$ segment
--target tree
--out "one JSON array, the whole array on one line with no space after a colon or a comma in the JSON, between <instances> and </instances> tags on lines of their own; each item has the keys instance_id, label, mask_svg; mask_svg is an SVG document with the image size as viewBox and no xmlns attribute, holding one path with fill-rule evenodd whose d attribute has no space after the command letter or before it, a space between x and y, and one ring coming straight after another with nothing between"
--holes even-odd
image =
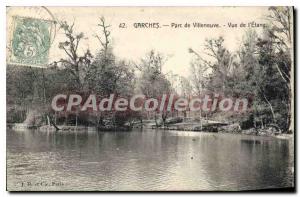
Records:
<instances>
[{"instance_id":1,"label":"tree","mask_svg":"<svg viewBox=\"0 0 300 197\"><path fill-rule=\"evenodd\" d=\"M82 32L78 33L74 33L74 23L70 25L65 21L60 23L60 27L62 30L65 37L65 41L60 42L59 45L59 49L63 50L66 56L66 57L52 63L52 66L58 66L61 68L63 68L69 72L72 76L75 83L75 87L78 91L82 91L84 86L86 74L90 68L91 62L93 57L89 49L86 50L83 55L80 55L79 51L78 50L81 40L84 38L84 34Z\"/></svg>"},{"instance_id":2,"label":"tree","mask_svg":"<svg viewBox=\"0 0 300 197\"><path fill-rule=\"evenodd\" d=\"M293 99L292 84L294 80L293 78L293 74L291 74L294 63L293 56L293 14L293 7L270 7L269 9L271 13L267 16L271 24L271 29L269 30L269 34L273 41L272 43L274 48L276 49L276 61L275 65L278 72L281 78L284 82L288 90L287 111L288 111L287 120L287 125L289 125L288 131L292 132L292 107Z\"/></svg>"},{"instance_id":3,"label":"tree","mask_svg":"<svg viewBox=\"0 0 300 197\"><path fill-rule=\"evenodd\" d=\"M169 81L166 77L162 72L162 68L167 59L161 54L157 53L153 50L151 50L146 56L146 57L141 59L141 63L139 65L135 65L136 67L140 72L140 76L137 81L137 91L138 93L142 93L148 98L160 98L163 94L167 94L168 95L171 91L171 85ZM162 120L164 125L167 118L169 112L166 110L162 110L164 111L160 112ZM155 121L157 118L157 114L159 113L157 110L155 113L154 111L154 115ZM157 120L156 122L157 126L158 126ZM148 116L150 115L147 112Z\"/></svg>"},{"instance_id":4,"label":"tree","mask_svg":"<svg viewBox=\"0 0 300 197\"><path fill-rule=\"evenodd\" d=\"M188 49L190 53L194 53L198 59L198 69L201 73L205 73L207 70L210 72L209 79L210 86L208 88L215 90L222 91L225 93L226 87L229 81L228 76L233 72L236 65L235 58L236 60L236 55L231 53L225 48L224 43L224 37L220 37L217 39L206 39L205 44L204 53L208 58L203 57L192 49ZM209 61L205 59L211 59Z\"/></svg>"},{"instance_id":5,"label":"tree","mask_svg":"<svg viewBox=\"0 0 300 197\"><path fill-rule=\"evenodd\" d=\"M269 106L272 116L272 123L275 124L284 131L291 131L291 113L292 93L291 89L292 79L291 70L293 63L292 52L292 10L287 7L269 7L270 13L267 17L270 25L264 32L262 37L258 39L257 43L258 61L262 68L262 73L264 73L263 79L260 84L261 97Z\"/></svg>"}]
</instances>

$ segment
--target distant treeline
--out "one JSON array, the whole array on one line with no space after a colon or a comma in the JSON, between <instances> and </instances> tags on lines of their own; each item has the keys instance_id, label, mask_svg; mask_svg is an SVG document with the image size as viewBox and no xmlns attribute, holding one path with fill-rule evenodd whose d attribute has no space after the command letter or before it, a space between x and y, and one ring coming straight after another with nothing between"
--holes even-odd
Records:
<instances>
[{"instance_id":1,"label":"distant treeline","mask_svg":"<svg viewBox=\"0 0 300 197\"><path fill-rule=\"evenodd\" d=\"M164 121L171 116L186 116L186 113L154 112L150 114L142 111L124 115L121 111L102 114L98 112L88 114L78 111L78 114L54 113L50 107L52 98L57 94L66 93L81 93L102 95L107 98L111 93L127 97L137 94L143 94L149 97L157 98L164 94L174 94L185 97L201 95L205 91L215 92L234 97L250 93L254 95L252 109L242 115L237 113L234 117L248 122L249 127L266 127L271 124L276 126L285 133L290 130L291 117L292 79L291 70L294 63L292 58L293 50L293 9L288 7L269 7L269 15L265 17L269 22L267 27L259 34L253 30L247 30L238 50L230 52L225 46L223 37L213 38L205 40L203 51L198 52L191 48L186 51L195 55L189 66L190 70L190 77L177 76L171 72L163 74L162 69L167 59L164 55L153 50L147 54L138 62L129 62L118 58L112 51L110 27L102 17L98 23L99 33L96 37L99 41L99 49L94 55L87 49L82 55L78 49L83 47L80 43L84 37L84 32L75 32L75 25L64 22L60 23L61 30L65 37L65 41L59 43L59 49L66 57L52 62L45 69L7 65L7 121L12 123L38 119L45 124L49 119L59 124L75 124L102 125L109 124L122 125L129 121L141 120L149 118L158 118ZM211 112L204 115L213 117L219 112ZM201 112L192 116L202 116Z\"/></svg>"}]
</instances>

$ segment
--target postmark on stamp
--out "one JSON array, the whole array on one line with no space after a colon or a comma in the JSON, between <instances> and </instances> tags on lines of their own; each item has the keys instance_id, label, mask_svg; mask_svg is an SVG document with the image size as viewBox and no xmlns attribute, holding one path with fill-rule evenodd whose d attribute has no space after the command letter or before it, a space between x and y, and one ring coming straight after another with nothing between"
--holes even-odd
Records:
<instances>
[{"instance_id":1,"label":"postmark on stamp","mask_svg":"<svg viewBox=\"0 0 300 197\"><path fill-rule=\"evenodd\" d=\"M48 62L48 58L50 46L51 32L51 21L33 18L14 16L13 19L13 29L11 41L11 51L8 62L12 64L27 66L33 66L44 67Z\"/></svg>"}]
</instances>

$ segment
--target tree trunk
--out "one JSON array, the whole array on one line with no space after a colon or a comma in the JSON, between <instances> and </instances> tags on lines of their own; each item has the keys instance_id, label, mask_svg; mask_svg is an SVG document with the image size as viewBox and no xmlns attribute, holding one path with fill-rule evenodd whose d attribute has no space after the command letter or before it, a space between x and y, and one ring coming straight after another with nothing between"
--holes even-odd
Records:
<instances>
[{"instance_id":1,"label":"tree trunk","mask_svg":"<svg viewBox=\"0 0 300 197\"><path fill-rule=\"evenodd\" d=\"M46 115L47 121L48 126L50 127L51 126L50 121L50 119L48 115Z\"/></svg>"},{"instance_id":2,"label":"tree trunk","mask_svg":"<svg viewBox=\"0 0 300 197\"><path fill-rule=\"evenodd\" d=\"M156 127L157 129L158 127L157 118L156 114L156 112L154 116Z\"/></svg>"}]
</instances>

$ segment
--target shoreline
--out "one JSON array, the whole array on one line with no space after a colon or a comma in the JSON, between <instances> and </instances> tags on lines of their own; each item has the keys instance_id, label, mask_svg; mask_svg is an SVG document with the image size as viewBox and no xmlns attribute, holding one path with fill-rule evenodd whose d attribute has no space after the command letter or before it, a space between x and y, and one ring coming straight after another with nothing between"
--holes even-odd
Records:
<instances>
[{"instance_id":1,"label":"shoreline","mask_svg":"<svg viewBox=\"0 0 300 197\"><path fill-rule=\"evenodd\" d=\"M268 129L257 129L253 128L249 129L241 129L237 124L233 124L224 126L216 127L210 130L200 130L196 125L194 128L188 127L176 127L172 126L164 127L157 127L153 125L146 125L142 127L104 127L98 128L94 126L86 126L80 125L76 126L70 125L56 125L61 129L56 131L56 129L52 126L46 125L38 126L32 125L28 125L21 123L7 123L6 127L15 130L35 130L44 131L63 132L80 131L84 130L88 132L90 131L109 132L129 132L135 129L144 129L157 130L168 131L189 132L193 132L216 133L240 134L252 136L261 136L274 137L280 139L293 139L294 134L281 133L268 132Z\"/></svg>"}]
</instances>

